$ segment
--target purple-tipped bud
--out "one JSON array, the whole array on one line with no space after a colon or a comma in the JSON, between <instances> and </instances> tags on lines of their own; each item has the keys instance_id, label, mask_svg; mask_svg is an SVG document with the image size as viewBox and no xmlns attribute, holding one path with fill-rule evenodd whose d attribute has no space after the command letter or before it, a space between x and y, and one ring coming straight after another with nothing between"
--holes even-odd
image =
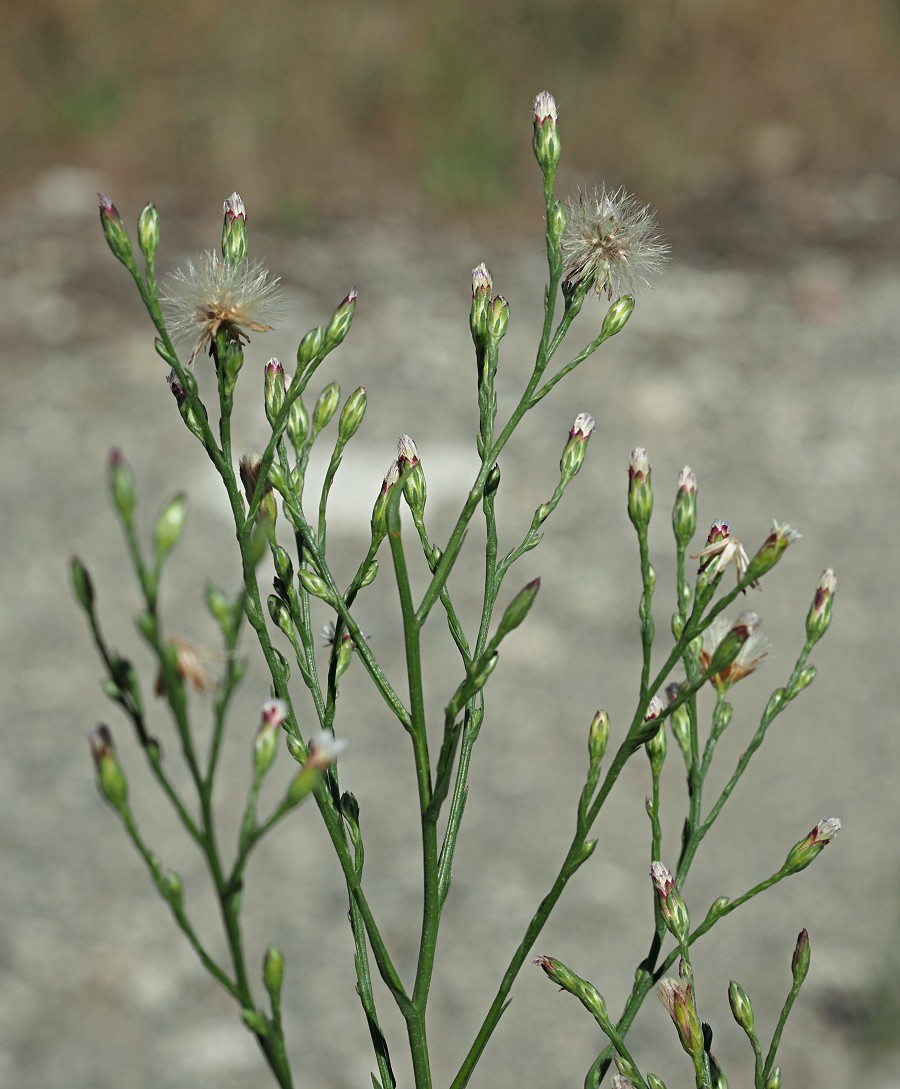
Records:
<instances>
[{"instance_id":1,"label":"purple-tipped bud","mask_svg":"<svg viewBox=\"0 0 900 1089\"><path fill-rule=\"evenodd\" d=\"M154 204L148 203L141 211L138 221L138 240L141 251L148 261L152 260L158 248L159 242L159 212Z\"/></svg>"},{"instance_id":2,"label":"purple-tipped bud","mask_svg":"<svg viewBox=\"0 0 900 1089\"><path fill-rule=\"evenodd\" d=\"M836 818L823 818L804 839L795 844L788 855L782 869L787 875L799 872L808 866L837 834L841 828L841 821Z\"/></svg>"},{"instance_id":3,"label":"purple-tipped bud","mask_svg":"<svg viewBox=\"0 0 900 1089\"><path fill-rule=\"evenodd\" d=\"M807 641L811 646L823 636L829 627L831 620L833 600L836 589L837 580L833 570L829 568L823 572L818 584L813 602L808 614L806 622Z\"/></svg>"},{"instance_id":4,"label":"purple-tipped bud","mask_svg":"<svg viewBox=\"0 0 900 1089\"><path fill-rule=\"evenodd\" d=\"M773 528L761 547L749 562L748 573L755 582L774 567L788 547L800 539L801 534L786 524L783 525L773 521Z\"/></svg>"},{"instance_id":5,"label":"purple-tipped bud","mask_svg":"<svg viewBox=\"0 0 900 1089\"><path fill-rule=\"evenodd\" d=\"M791 962L791 967L794 986L799 989L808 974L810 963L810 946L808 933L805 927L798 936Z\"/></svg>"},{"instance_id":6,"label":"purple-tipped bud","mask_svg":"<svg viewBox=\"0 0 900 1089\"><path fill-rule=\"evenodd\" d=\"M118 761L111 731L105 724L100 724L87 736L96 768L98 789L107 802L120 813L124 813L127 808L128 786L122 769Z\"/></svg>"},{"instance_id":7,"label":"purple-tipped bud","mask_svg":"<svg viewBox=\"0 0 900 1089\"><path fill-rule=\"evenodd\" d=\"M226 263L235 265L247 260L248 252L248 244L246 224L246 213L244 204L240 196L235 191L231 196L225 199L223 209L224 217L221 247L223 257Z\"/></svg>"},{"instance_id":8,"label":"purple-tipped bud","mask_svg":"<svg viewBox=\"0 0 900 1089\"><path fill-rule=\"evenodd\" d=\"M569 483L579 471L584 461L588 441L595 427L595 420L588 413L580 413L575 419L561 457L560 466L561 481L564 485Z\"/></svg>"},{"instance_id":9,"label":"purple-tipped bud","mask_svg":"<svg viewBox=\"0 0 900 1089\"><path fill-rule=\"evenodd\" d=\"M664 922L666 926L680 944L686 941L690 930L690 922L687 908L675 884L673 875L661 862L655 861L651 865L650 874L659 902Z\"/></svg>"},{"instance_id":10,"label":"purple-tipped bud","mask_svg":"<svg viewBox=\"0 0 900 1089\"><path fill-rule=\"evenodd\" d=\"M341 412L338 428L339 439L341 443L347 443L356 433L361 425L366 411L367 399L365 388L360 387L350 395Z\"/></svg>"},{"instance_id":11,"label":"purple-tipped bud","mask_svg":"<svg viewBox=\"0 0 900 1089\"><path fill-rule=\"evenodd\" d=\"M288 708L285 700L273 699L265 702L261 710L261 719L254 742L253 749L254 771L259 779L269 770L276 756L279 727L287 720Z\"/></svg>"},{"instance_id":12,"label":"purple-tipped bud","mask_svg":"<svg viewBox=\"0 0 900 1089\"><path fill-rule=\"evenodd\" d=\"M336 412L339 404L340 396L340 386L336 383L331 383L322 390L313 409L312 420L312 432L314 436L318 435L330 421Z\"/></svg>"},{"instance_id":13,"label":"purple-tipped bud","mask_svg":"<svg viewBox=\"0 0 900 1089\"><path fill-rule=\"evenodd\" d=\"M358 295L357 289L353 287L336 309L325 330L324 337L325 348L331 351L341 343L349 331L355 312Z\"/></svg>"},{"instance_id":14,"label":"purple-tipped bud","mask_svg":"<svg viewBox=\"0 0 900 1089\"><path fill-rule=\"evenodd\" d=\"M407 435L402 435L398 440L398 468L401 474L405 473L404 486L404 495L415 520L419 520L423 517L427 494L426 482L415 442Z\"/></svg>"},{"instance_id":15,"label":"purple-tipped bud","mask_svg":"<svg viewBox=\"0 0 900 1089\"><path fill-rule=\"evenodd\" d=\"M400 469L396 460L391 463L385 475L379 495L374 505L371 522L372 542L373 546L381 542L386 534L386 511L390 492L397 483L400 476Z\"/></svg>"},{"instance_id":16,"label":"purple-tipped bud","mask_svg":"<svg viewBox=\"0 0 900 1089\"><path fill-rule=\"evenodd\" d=\"M540 588L541 582L540 578L536 578L527 584L515 597L504 612L497 629L495 638L498 642L523 622L532 606Z\"/></svg>"},{"instance_id":17,"label":"purple-tipped bud","mask_svg":"<svg viewBox=\"0 0 900 1089\"><path fill-rule=\"evenodd\" d=\"M114 448L110 453L108 465L109 469L109 484L112 501L119 515L126 524L132 521L136 504L136 497L133 477L122 453L118 448Z\"/></svg>"},{"instance_id":18,"label":"purple-tipped bud","mask_svg":"<svg viewBox=\"0 0 900 1089\"><path fill-rule=\"evenodd\" d=\"M70 566L73 588L76 597L84 610L89 613L93 610L94 590L90 575L82 561L74 555L70 562Z\"/></svg>"},{"instance_id":19,"label":"purple-tipped bud","mask_svg":"<svg viewBox=\"0 0 900 1089\"><path fill-rule=\"evenodd\" d=\"M103 231L109 246L114 256L129 268L133 267L132 249L129 237L123 221L116 207L107 195L98 194L100 218Z\"/></svg>"},{"instance_id":20,"label":"purple-tipped bud","mask_svg":"<svg viewBox=\"0 0 900 1089\"><path fill-rule=\"evenodd\" d=\"M734 1019L752 1042L756 1040L754 1026L754 1013L751 1001L743 987L735 981L731 981L728 990L729 1003Z\"/></svg>"},{"instance_id":21,"label":"purple-tipped bud","mask_svg":"<svg viewBox=\"0 0 900 1089\"><path fill-rule=\"evenodd\" d=\"M278 359L273 357L264 366L264 396L266 417L270 426L274 426L275 421L284 404L286 387L285 373L282 365Z\"/></svg>"},{"instance_id":22,"label":"purple-tipped bud","mask_svg":"<svg viewBox=\"0 0 900 1089\"><path fill-rule=\"evenodd\" d=\"M533 148L536 159L545 177L554 175L559 161L561 149L557 126L558 111L555 100L549 92L543 91L536 96L533 108L534 125Z\"/></svg>"},{"instance_id":23,"label":"purple-tipped bud","mask_svg":"<svg viewBox=\"0 0 900 1089\"><path fill-rule=\"evenodd\" d=\"M619 333L629 321L635 306L635 297L631 294L626 294L619 298L609 306L601 328L601 337L605 340Z\"/></svg>"},{"instance_id":24,"label":"purple-tipped bud","mask_svg":"<svg viewBox=\"0 0 900 1089\"><path fill-rule=\"evenodd\" d=\"M691 984L665 976L657 985L657 996L667 1010L676 1028L682 1046L686 1053L700 1056L703 1048L703 1034L693 1000Z\"/></svg>"},{"instance_id":25,"label":"purple-tipped bud","mask_svg":"<svg viewBox=\"0 0 900 1089\"><path fill-rule=\"evenodd\" d=\"M651 482L651 468L647 451L643 448L639 447L632 450L628 472L629 481L628 492L628 511L630 519L639 533L645 531L651 518L653 506L653 496Z\"/></svg>"},{"instance_id":26,"label":"purple-tipped bud","mask_svg":"<svg viewBox=\"0 0 900 1089\"><path fill-rule=\"evenodd\" d=\"M542 955L535 958L532 963L541 968L549 979L565 990L574 993L577 989L579 977L560 961L555 958Z\"/></svg>"},{"instance_id":27,"label":"purple-tipped bud","mask_svg":"<svg viewBox=\"0 0 900 1089\"><path fill-rule=\"evenodd\" d=\"M679 473L676 497L672 515L673 529L679 547L683 549L687 547L696 532L697 520L697 476L689 466L685 466Z\"/></svg>"}]
</instances>

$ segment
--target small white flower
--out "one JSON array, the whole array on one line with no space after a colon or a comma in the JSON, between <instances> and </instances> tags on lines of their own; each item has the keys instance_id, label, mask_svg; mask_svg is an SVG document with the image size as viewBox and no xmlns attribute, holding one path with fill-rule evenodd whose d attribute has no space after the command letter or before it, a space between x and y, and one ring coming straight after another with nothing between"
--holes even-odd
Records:
<instances>
[{"instance_id":1,"label":"small white flower","mask_svg":"<svg viewBox=\"0 0 900 1089\"><path fill-rule=\"evenodd\" d=\"M335 762L337 758L347 747L347 741L343 739L337 739L330 730L321 730L311 737L308 743L308 757L306 766L322 770Z\"/></svg>"},{"instance_id":2,"label":"small white flower","mask_svg":"<svg viewBox=\"0 0 900 1089\"><path fill-rule=\"evenodd\" d=\"M724 693L729 687L753 673L762 665L772 659L771 644L767 638L757 630L759 619L755 614L742 614L738 619L738 623L747 615L756 617L757 625L751 632L733 661L709 680L719 692ZM703 633L700 657L700 670L702 674L708 669L714 654L719 645L736 624L720 613Z\"/></svg>"}]
</instances>

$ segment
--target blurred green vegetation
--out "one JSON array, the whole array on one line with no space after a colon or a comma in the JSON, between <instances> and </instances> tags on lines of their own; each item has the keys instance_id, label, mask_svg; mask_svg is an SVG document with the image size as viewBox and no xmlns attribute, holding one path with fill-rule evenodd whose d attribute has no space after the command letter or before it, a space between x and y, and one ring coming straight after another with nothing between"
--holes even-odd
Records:
<instances>
[{"instance_id":1,"label":"blurred green vegetation","mask_svg":"<svg viewBox=\"0 0 900 1089\"><path fill-rule=\"evenodd\" d=\"M654 0L628 5L610 0L495 0L491 3L348 0L258 0L251 5L230 0L5 0L6 48L0 58L2 188L22 188L39 172L55 165L95 168L113 189L215 199L235 187L279 222L298 221L349 202L363 211L385 197L414 190L450 211L489 207L514 211L533 198L529 108L535 92L547 87L558 98L569 182L606 180L627 185L656 204L676 202L705 186L764 180L773 172L900 174L900 0L734 0Z\"/></svg>"}]
</instances>

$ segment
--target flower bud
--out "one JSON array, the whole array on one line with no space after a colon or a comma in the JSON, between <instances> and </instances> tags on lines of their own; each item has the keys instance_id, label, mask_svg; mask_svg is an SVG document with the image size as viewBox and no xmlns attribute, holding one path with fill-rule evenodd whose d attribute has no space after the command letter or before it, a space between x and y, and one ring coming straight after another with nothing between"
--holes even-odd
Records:
<instances>
[{"instance_id":1,"label":"flower bud","mask_svg":"<svg viewBox=\"0 0 900 1089\"><path fill-rule=\"evenodd\" d=\"M312 418L312 428L313 436L318 435L327 425L333 417L338 407L340 396L340 386L336 383L331 383L322 390L314 408Z\"/></svg>"},{"instance_id":2,"label":"flower bud","mask_svg":"<svg viewBox=\"0 0 900 1089\"><path fill-rule=\"evenodd\" d=\"M540 588L540 578L536 578L524 587L507 607L500 621L493 642L498 642L523 622L532 606Z\"/></svg>"},{"instance_id":3,"label":"flower bud","mask_svg":"<svg viewBox=\"0 0 900 1089\"><path fill-rule=\"evenodd\" d=\"M159 240L159 212L154 204L148 203L141 211L138 221L138 240L141 251L148 261L152 260L158 248Z\"/></svg>"},{"instance_id":4,"label":"flower bud","mask_svg":"<svg viewBox=\"0 0 900 1089\"><path fill-rule=\"evenodd\" d=\"M187 501L184 493L178 493L169 500L156 521L154 533L155 537L155 555L157 568L161 567L162 563L179 539L185 525L187 509Z\"/></svg>"},{"instance_id":5,"label":"flower bud","mask_svg":"<svg viewBox=\"0 0 900 1089\"><path fill-rule=\"evenodd\" d=\"M505 298L499 295L491 300L486 314L487 337L496 345L506 333L509 321L509 304Z\"/></svg>"},{"instance_id":6,"label":"flower bud","mask_svg":"<svg viewBox=\"0 0 900 1089\"><path fill-rule=\"evenodd\" d=\"M127 230L117 209L108 196L98 193L101 225L108 244L114 256L129 268L134 265L131 245Z\"/></svg>"},{"instance_id":7,"label":"flower bud","mask_svg":"<svg viewBox=\"0 0 900 1089\"><path fill-rule=\"evenodd\" d=\"M325 333L321 327L316 327L304 335L298 347L297 354L297 369L301 372L321 354L325 344Z\"/></svg>"},{"instance_id":8,"label":"flower bud","mask_svg":"<svg viewBox=\"0 0 900 1089\"><path fill-rule=\"evenodd\" d=\"M109 804L121 814L127 810L128 787L126 778L118 760L111 732L108 726L100 724L88 736L89 742L97 773L97 783L99 791Z\"/></svg>"},{"instance_id":9,"label":"flower bud","mask_svg":"<svg viewBox=\"0 0 900 1089\"><path fill-rule=\"evenodd\" d=\"M552 981L563 989L571 993L575 992L580 981L578 976L565 965L557 959L543 955L534 959L532 963L540 967Z\"/></svg>"},{"instance_id":10,"label":"flower bud","mask_svg":"<svg viewBox=\"0 0 900 1089\"><path fill-rule=\"evenodd\" d=\"M690 984L665 976L657 985L657 995L667 1010L677 1030L683 1050L690 1055L701 1055L704 1045L702 1028L697 1015Z\"/></svg>"},{"instance_id":11,"label":"flower bud","mask_svg":"<svg viewBox=\"0 0 900 1089\"><path fill-rule=\"evenodd\" d=\"M400 478L400 472L397 461L393 461L385 474L380 492L374 505L371 521L371 527L373 547L382 541L386 535L386 511L390 493Z\"/></svg>"},{"instance_id":12,"label":"flower bud","mask_svg":"<svg viewBox=\"0 0 900 1089\"><path fill-rule=\"evenodd\" d=\"M274 426L275 421L284 404L285 394L285 373L282 365L278 359L273 357L266 364L264 368L264 396L266 417L270 427Z\"/></svg>"},{"instance_id":13,"label":"flower bud","mask_svg":"<svg viewBox=\"0 0 900 1089\"><path fill-rule=\"evenodd\" d=\"M377 576L379 569L378 561L373 560L364 573L360 584L360 588L363 588L371 584Z\"/></svg>"},{"instance_id":14,"label":"flower bud","mask_svg":"<svg viewBox=\"0 0 900 1089\"><path fill-rule=\"evenodd\" d=\"M808 933L805 927L798 936L794 952L792 956L791 967L794 986L799 989L808 974L810 963L810 946Z\"/></svg>"},{"instance_id":15,"label":"flower bud","mask_svg":"<svg viewBox=\"0 0 900 1089\"><path fill-rule=\"evenodd\" d=\"M93 584L86 567L78 557L72 556L70 565L74 594L84 610L89 613L93 610L94 594Z\"/></svg>"},{"instance_id":16,"label":"flower bud","mask_svg":"<svg viewBox=\"0 0 900 1089\"><path fill-rule=\"evenodd\" d=\"M731 1011L735 1020L751 1041L755 1041L754 1020L754 1014L751 1001L743 987L735 981L731 981L728 990L728 997Z\"/></svg>"},{"instance_id":17,"label":"flower bud","mask_svg":"<svg viewBox=\"0 0 900 1089\"><path fill-rule=\"evenodd\" d=\"M575 419L560 461L560 471L562 484L568 484L579 471L584 461L588 441L595 427L595 420L588 413L580 413Z\"/></svg>"},{"instance_id":18,"label":"flower bud","mask_svg":"<svg viewBox=\"0 0 900 1089\"><path fill-rule=\"evenodd\" d=\"M274 594L270 594L267 599L268 610L271 618L278 628L291 639L294 629L293 622L288 608L281 598Z\"/></svg>"},{"instance_id":19,"label":"flower bud","mask_svg":"<svg viewBox=\"0 0 900 1089\"><path fill-rule=\"evenodd\" d=\"M655 861L651 865L650 875L657 894L664 922L667 928L680 944L686 941L690 931L690 922L687 908L675 884L673 875L661 862Z\"/></svg>"},{"instance_id":20,"label":"flower bud","mask_svg":"<svg viewBox=\"0 0 900 1089\"><path fill-rule=\"evenodd\" d=\"M109 459L109 485L113 503L124 523L131 523L136 505L136 497L133 477L121 451L116 448L111 451Z\"/></svg>"},{"instance_id":21,"label":"flower bud","mask_svg":"<svg viewBox=\"0 0 900 1089\"><path fill-rule=\"evenodd\" d=\"M780 1067L774 1066L766 1083L765 1089L781 1089L782 1081L782 1077Z\"/></svg>"},{"instance_id":22,"label":"flower bud","mask_svg":"<svg viewBox=\"0 0 900 1089\"><path fill-rule=\"evenodd\" d=\"M685 549L696 532L697 520L697 475L686 465L679 473L678 486L672 517L674 535L680 548Z\"/></svg>"},{"instance_id":23,"label":"flower bud","mask_svg":"<svg viewBox=\"0 0 900 1089\"><path fill-rule=\"evenodd\" d=\"M342 301L336 309L325 330L324 337L324 343L326 350L330 351L337 347L347 335L354 316L358 294L355 286Z\"/></svg>"},{"instance_id":24,"label":"flower bud","mask_svg":"<svg viewBox=\"0 0 900 1089\"><path fill-rule=\"evenodd\" d=\"M648 1089L666 1089L665 1083L659 1077L652 1073L648 1072L645 1076L645 1079Z\"/></svg>"},{"instance_id":25,"label":"flower bud","mask_svg":"<svg viewBox=\"0 0 900 1089\"><path fill-rule=\"evenodd\" d=\"M404 435L398 439L398 458L397 463L400 473L405 475L403 484L405 497L415 520L419 520L423 517L427 494L425 476L419 459L416 445L411 437Z\"/></svg>"},{"instance_id":26,"label":"flower bud","mask_svg":"<svg viewBox=\"0 0 900 1089\"><path fill-rule=\"evenodd\" d=\"M607 712L599 709L595 714L590 726L588 743L589 763L592 769L598 767L604 756L608 745L610 726L610 720Z\"/></svg>"},{"instance_id":27,"label":"flower bud","mask_svg":"<svg viewBox=\"0 0 900 1089\"><path fill-rule=\"evenodd\" d=\"M336 662L336 677L340 678L349 666L352 658L352 653L354 649L354 645L352 637L347 633L342 638L337 649Z\"/></svg>"},{"instance_id":28,"label":"flower bud","mask_svg":"<svg viewBox=\"0 0 900 1089\"><path fill-rule=\"evenodd\" d=\"M638 532L645 531L651 518L653 506L653 496L651 482L651 468L647 452L644 448L637 447L632 452L629 465L628 510L629 517Z\"/></svg>"},{"instance_id":29,"label":"flower bud","mask_svg":"<svg viewBox=\"0 0 900 1089\"><path fill-rule=\"evenodd\" d=\"M533 108L534 123L533 149L537 161L545 177L552 177L556 171L560 157L561 149L557 126L558 113L556 103L552 95L546 91L542 91L536 97Z\"/></svg>"},{"instance_id":30,"label":"flower bud","mask_svg":"<svg viewBox=\"0 0 900 1089\"><path fill-rule=\"evenodd\" d=\"M295 450L299 450L303 445L309 433L309 416L300 396L296 396L291 402L286 429L290 440Z\"/></svg>"},{"instance_id":31,"label":"flower bud","mask_svg":"<svg viewBox=\"0 0 900 1089\"><path fill-rule=\"evenodd\" d=\"M481 263L472 271L472 304L470 312L470 329L473 340L476 346L483 343L488 333L488 325L487 316L492 296L492 281L491 276L485 264Z\"/></svg>"},{"instance_id":32,"label":"flower bud","mask_svg":"<svg viewBox=\"0 0 900 1089\"><path fill-rule=\"evenodd\" d=\"M645 744L645 748L651 765L651 769L654 775L658 776L664 763L667 751L667 735L664 723L657 732Z\"/></svg>"},{"instance_id":33,"label":"flower bud","mask_svg":"<svg viewBox=\"0 0 900 1089\"><path fill-rule=\"evenodd\" d=\"M283 985L284 971L284 956L275 944L270 944L266 950L264 957L262 974L265 987L273 1002L277 1001Z\"/></svg>"},{"instance_id":34,"label":"flower bud","mask_svg":"<svg viewBox=\"0 0 900 1089\"><path fill-rule=\"evenodd\" d=\"M285 700L273 699L265 702L262 707L260 724L254 740L253 749L254 772L259 779L269 770L276 756L279 727L286 721L288 712Z\"/></svg>"},{"instance_id":35,"label":"flower bud","mask_svg":"<svg viewBox=\"0 0 900 1089\"><path fill-rule=\"evenodd\" d=\"M244 204L240 196L235 191L231 196L225 199L223 209L224 215L221 248L223 257L227 264L236 265L247 260L248 252L248 244L246 224L246 213Z\"/></svg>"},{"instance_id":36,"label":"flower bud","mask_svg":"<svg viewBox=\"0 0 900 1089\"><path fill-rule=\"evenodd\" d=\"M823 818L807 836L792 847L782 868L785 873L792 874L799 872L808 866L841 829L841 822L836 818Z\"/></svg>"},{"instance_id":37,"label":"flower bud","mask_svg":"<svg viewBox=\"0 0 900 1089\"><path fill-rule=\"evenodd\" d=\"M673 734L687 764L690 765L691 759L690 715L686 703L682 703L670 714L670 721ZM681 685L677 682L671 682L665 690L666 697L671 705L681 694Z\"/></svg>"},{"instance_id":38,"label":"flower bud","mask_svg":"<svg viewBox=\"0 0 900 1089\"><path fill-rule=\"evenodd\" d=\"M244 1008L241 1012L241 1018L246 1027L261 1039L265 1039L269 1036L270 1030L269 1024L265 1016L256 1009Z\"/></svg>"},{"instance_id":39,"label":"flower bud","mask_svg":"<svg viewBox=\"0 0 900 1089\"><path fill-rule=\"evenodd\" d=\"M815 664L810 664L800 671L788 686L787 693L789 699L795 698L799 693L812 684L815 679L817 672Z\"/></svg>"},{"instance_id":40,"label":"flower bud","mask_svg":"<svg viewBox=\"0 0 900 1089\"><path fill-rule=\"evenodd\" d=\"M628 322L634 309L635 303L634 295L626 294L619 298L609 306L602 325L600 336L605 340L610 338L620 332Z\"/></svg>"},{"instance_id":41,"label":"flower bud","mask_svg":"<svg viewBox=\"0 0 900 1089\"><path fill-rule=\"evenodd\" d=\"M829 627L831 620L833 600L836 589L836 576L831 568L823 572L818 584L813 602L809 611L806 622L807 642L811 646L823 636Z\"/></svg>"},{"instance_id":42,"label":"flower bud","mask_svg":"<svg viewBox=\"0 0 900 1089\"><path fill-rule=\"evenodd\" d=\"M781 525L774 521L772 530L758 551L749 562L748 573L752 580L756 581L775 566L788 546L800 539L801 535L787 524Z\"/></svg>"},{"instance_id":43,"label":"flower bud","mask_svg":"<svg viewBox=\"0 0 900 1089\"><path fill-rule=\"evenodd\" d=\"M364 418L367 403L366 392L363 387L359 387L347 400L341 412L338 428L339 441L345 444L356 434Z\"/></svg>"},{"instance_id":44,"label":"flower bud","mask_svg":"<svg viewBox=\"0 0 900 1089\"><path fill-rule=\"evenodd\" d=\"M560 201L556 201L551 209L548 224L548 231L554 245L558 244L566 225L566 212L564 206Z\"/></svg>"},{"instance_id":45,"label":"flower bud","mask_svg":"<svg viewBox=\"0 0 900 1089\"><path fill-rule=\"evenodd\" d=\"M332 596L324 580L318 575L306 568L301 568L298 574L298 580L300 584L306 592L329 603L333 601Z\"/></svg>"}]
</instances>

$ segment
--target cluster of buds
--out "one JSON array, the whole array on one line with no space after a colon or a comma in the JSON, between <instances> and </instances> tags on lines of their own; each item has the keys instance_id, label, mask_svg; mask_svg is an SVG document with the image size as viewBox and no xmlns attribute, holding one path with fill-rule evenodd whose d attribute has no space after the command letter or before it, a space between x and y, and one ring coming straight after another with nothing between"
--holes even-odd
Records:
<instances>
[{"instance_id":1,"label":"cluster of buds","mask_svg":"<svg viewBox=\"0 0 900 1089\"><path fill-rule=\"evenodd\" d=\"M651 865L650 874L658 899L663 919L667 928L681 945L686 942L690 931L690 921L687 907L676 886L674 878L670 871L659 861L654 861Z\"/></svg>"},{"instance_id":2,"label":"cluster of buds","mask_svg":"<svg viewBox=\"0 0 900 1089\"><path fill-rule=\"evenodd\" d=\"M507 331L509 320L509 304L503 296L493 294L493 284L491 276L485 264L481 263L472 272L472 303L470 313L470 329L473 341L480 353L489 347L495 348Z\"/></svg>"}]
</instances>

